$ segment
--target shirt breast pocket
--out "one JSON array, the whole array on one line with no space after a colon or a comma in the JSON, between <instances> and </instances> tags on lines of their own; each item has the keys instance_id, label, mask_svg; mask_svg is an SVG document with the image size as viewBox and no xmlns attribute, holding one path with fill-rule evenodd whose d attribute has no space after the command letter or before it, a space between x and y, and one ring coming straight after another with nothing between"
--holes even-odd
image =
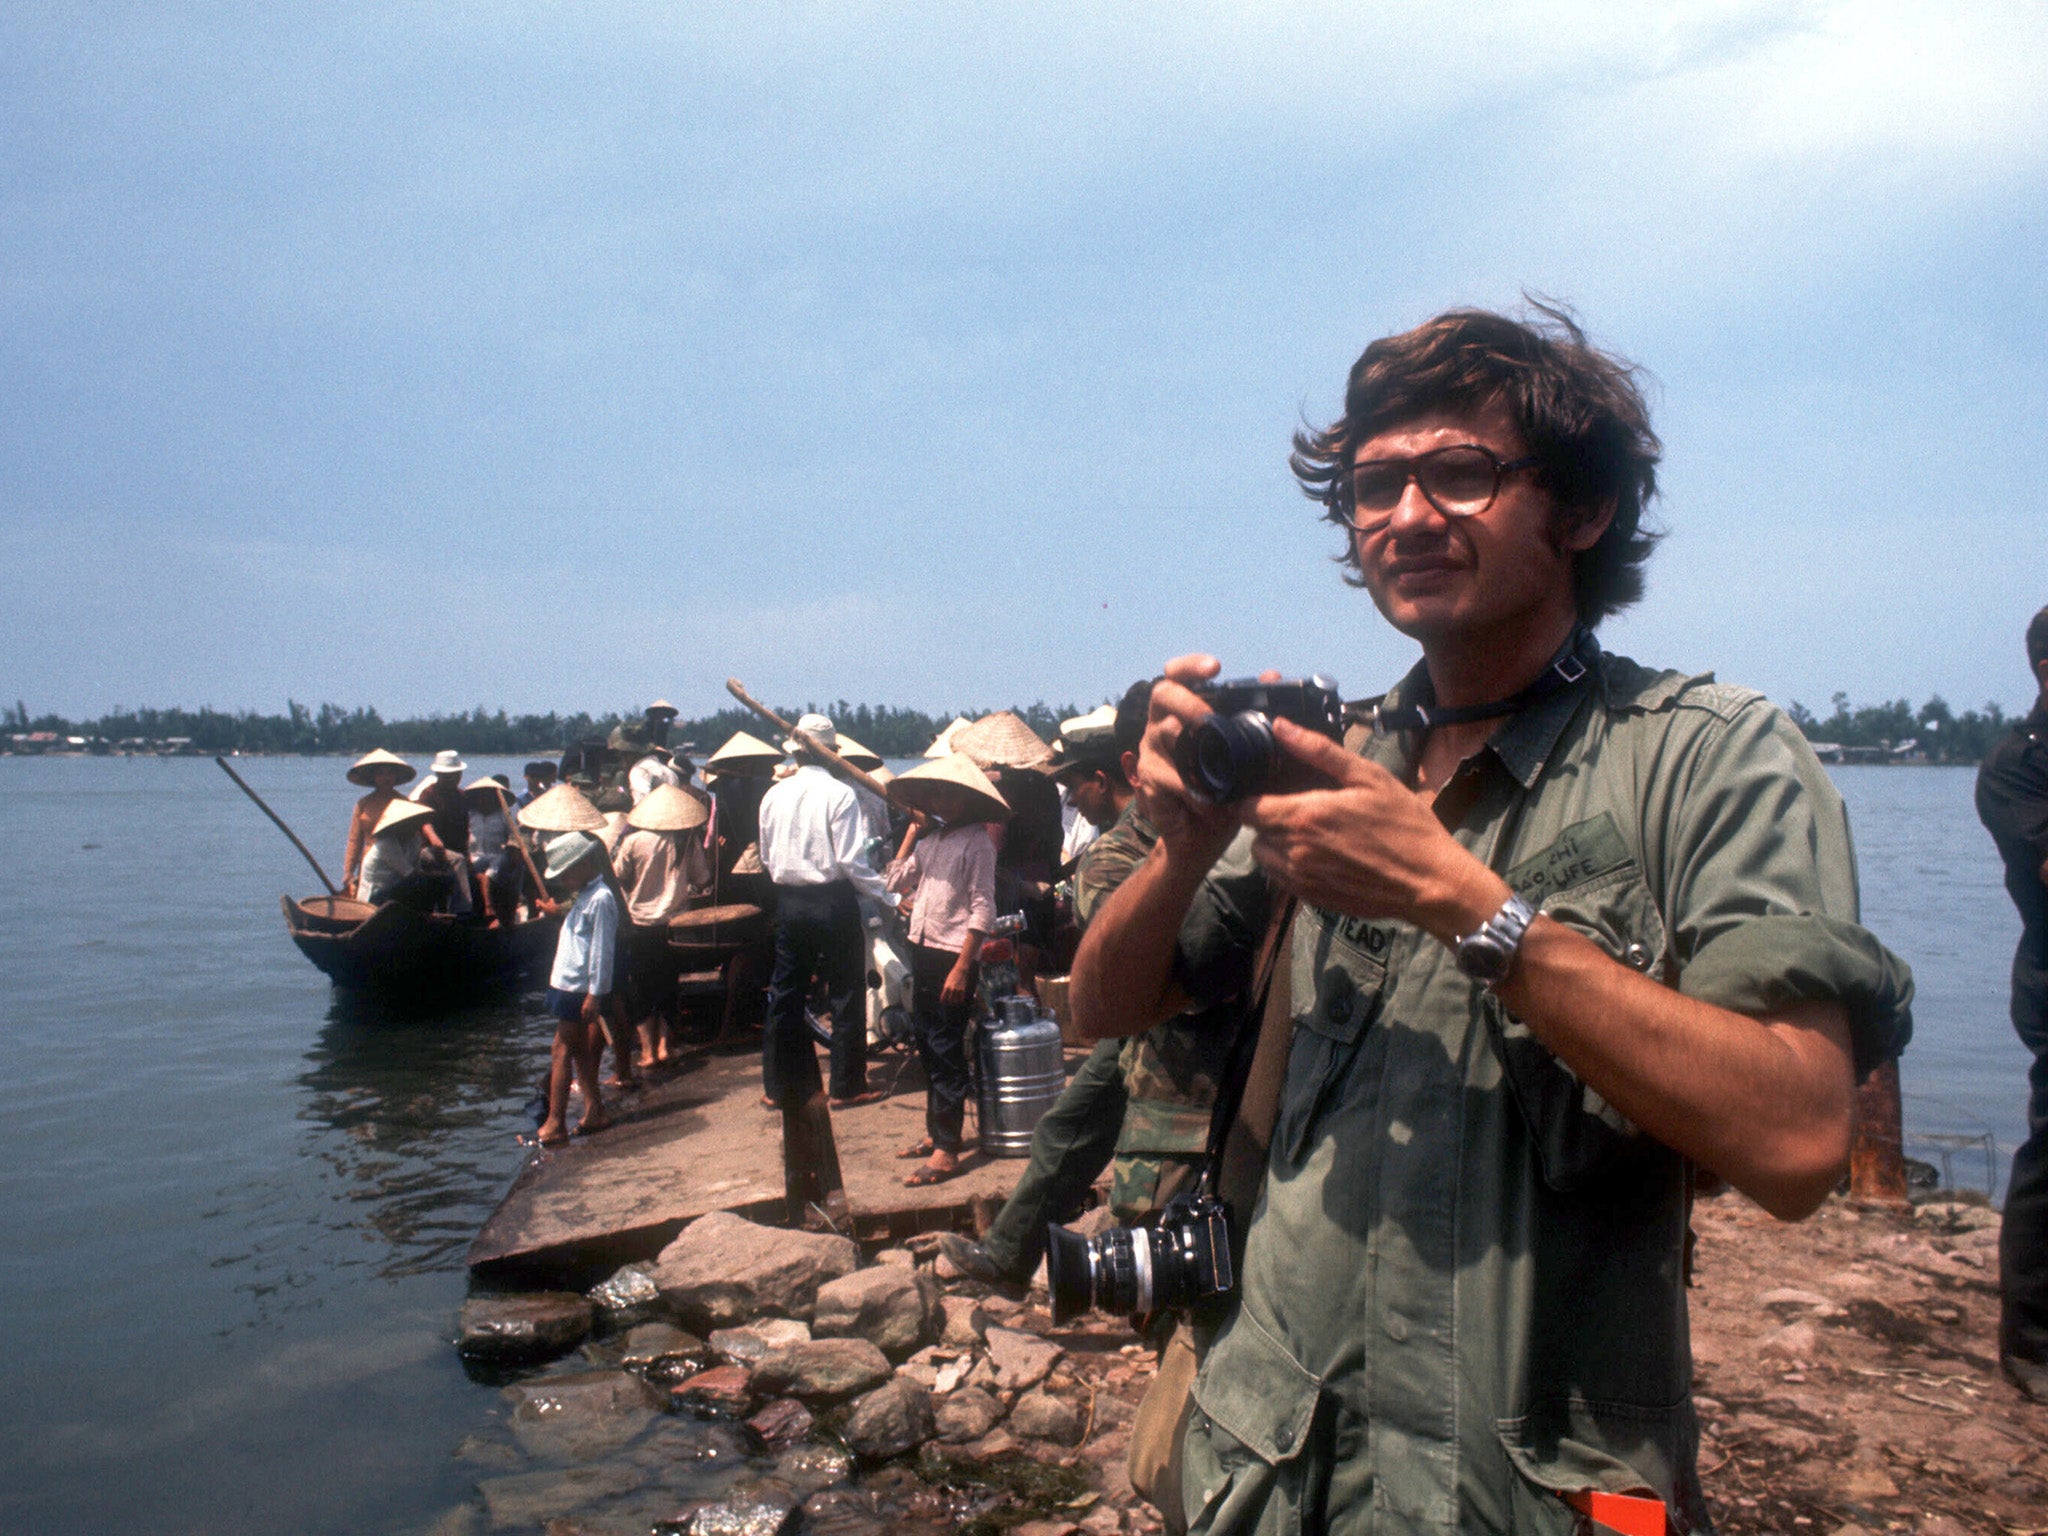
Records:
<instances>
[{"instance_id":1,"label":"shirt breast pocket","mask_svg":"<svg viewBox=\"0 0 2048 1536\"><path fill-rule=\"evenodd\" d=\"M1383 1009L1391 934L1383 928L1367 927L1347 937L1343 930L1326 927L1313 946L1296 952L1293 996L1296 1000L1286 1082L1274 1130L1275 1152L1291 1166L1298 1166L1361 1041Z\"/></svg>"}]
</instances>

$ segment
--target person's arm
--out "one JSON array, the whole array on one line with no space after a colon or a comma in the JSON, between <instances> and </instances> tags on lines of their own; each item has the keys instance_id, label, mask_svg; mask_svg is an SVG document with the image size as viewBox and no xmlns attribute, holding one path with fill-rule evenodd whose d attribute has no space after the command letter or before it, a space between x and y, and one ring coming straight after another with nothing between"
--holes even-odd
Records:
<instances>
[{"instance_id":1,"label":"person's arm","mask_svg":"<svg viewBox=\"0 0 2048 1536\"><path fill-rule=\"evenodd\" d=\"M1800 1000L1751 1015L1681 994L1613 959L1590 939L1541 915L1529 927L1510 976L1497 990L1502 1003L1588 1085L1643 1131L1727 1180L1780 1218L1797 1219L1815 1209L1847 1168L1854 1072L1848 1009L1837 999ZM1245 823L1258 833L1255 855L1277 885L1333 913L1410 921L1448 945L1485 923L1512 894L1507 881L1462 847L1438 821L1430 804L1381 768L1310 732L1278 720L1275 736L1289 752L1333 779L1335 788L1262 797L1246 804Z\"/></svg>"},{"instance_id":2,"label":"person's arm","mask_svg":"<svg viewBox=\"0 0 2048 1536\"><path fill-rule=\"evenodd\" d=\"M607 890L608 900L601 896L593 900L590 911L589 941L590 945L588 993L599 998L609 995L613 988L613 970L618 921L618 898Z\"/></svg>"},{"instance_id":3,"label":"person's arm","mask_svg":"<svg viewBox=\"0 0 2048 1536\"><path fill-rule=\"evenodd\" d=\"M1153 688L1147 728L1140 746L1136 790L1140 810L1161 835L1150 855L1096 911L1086 928L1072 968L1069 999L1077 1030L1088 1039L1137 1034L1184 1011L1190 1000L1173 976L1180 928L1208 874L1238 829L1235 814L1188 798L1171 757L1182 730L1211 712L1187 685L1214 677L1220 668L1212 657L1189 655L1168 663L1165 679Z\"/></svg>"},{"instance_id":4,"label":"person's arm","mask_svg":"<svg viewBox=\"0 0 2048 1536\"><path fill-rule=\"evenodd\" d=\"M973 837L965 852L960 872L968 903L968 932L942 990L942 1000L950 1005L964 1002L968 994L971 974L986 936L994 930L996 849L991 827L976 828L981 835Z\"/></svg>"},{"instance_id":5,"label":"person's arm","mask_svg":"<svg viewBox=\"0 0 2048 1536\"><path fill-rule=\"evenodd\" d=\"M368 820L359 802L352 811L343 864L344 878L342 884L344 893L353 895L358 884L361 861L366 850Z\"/></svg>"}]
</instances>

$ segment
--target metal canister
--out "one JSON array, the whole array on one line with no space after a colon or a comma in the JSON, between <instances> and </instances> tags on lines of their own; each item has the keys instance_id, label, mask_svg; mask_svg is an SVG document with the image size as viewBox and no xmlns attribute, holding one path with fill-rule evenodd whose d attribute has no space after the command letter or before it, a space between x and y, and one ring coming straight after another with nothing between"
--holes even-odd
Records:
<instances>
[{"instance_id":1,"label":"metal canister","mask_svg":"<svg viewBox=\"0 0 2048 1536\"><path fill-rule=\"evenodd\" d=\"M984 1029L980 1038L980 1076L979 1115L982 1152L991 1156L1028 1156L1035 1125L1064 1089L1066 1076L1059 1025L1051 1016L1039 1013L1029 998L1004 999L1002 1022Z\"/></svg>"}]
</instances>

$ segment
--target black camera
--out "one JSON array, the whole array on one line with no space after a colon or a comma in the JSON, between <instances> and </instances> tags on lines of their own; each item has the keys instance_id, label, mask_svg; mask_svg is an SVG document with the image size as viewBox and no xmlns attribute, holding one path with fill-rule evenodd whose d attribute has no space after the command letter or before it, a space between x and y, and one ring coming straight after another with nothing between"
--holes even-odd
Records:
<instances>
[{"instance_id":1,"label":"black camera","mask_svg":"<svg viewBox=\"0 0 2048 1536\"><path fill-rule=\"evenodd\" d=\"M1319 675L1303 679L1266 683L1252 679L1210 684L1196 689L1215 713L1181 735L1175 755L1176 768L1190 793L1215 805L1249 798L1278 786L1285 757L1273 738L1272 721L1281 717L1335 741L1343 740L1342 702L1336 683Z\"/></svg>"},{"instance_id":2,"label":"black camera","mask_svg":"<svg viewBox=\"0 0 2048 1536\"><path fill-rule=\"evenodd\" d=\"M1091 1239L1058 1225L1048 1225L1047 1270L1055 1325L1065 1322L1093 1308L1110 1313L1142 1314L1185 1307L1233 1292L1236 1284L1229 1239L1227 1206L1214 1196L1198 1190L1175 1197L1165 1208L1155 1226L1118 1227Z\"/></svg>"}]
</instances>

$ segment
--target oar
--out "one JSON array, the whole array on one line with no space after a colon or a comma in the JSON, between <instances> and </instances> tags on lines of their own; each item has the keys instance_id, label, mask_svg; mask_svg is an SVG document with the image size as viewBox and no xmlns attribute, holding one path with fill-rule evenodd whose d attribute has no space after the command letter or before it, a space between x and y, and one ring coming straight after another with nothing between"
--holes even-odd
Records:
<instances>
[{"instance_id":1,"label":"oar","mask_svg":"<svg viewBox=\"0 0 2048 1536\"><path fill-rule=\"evenodd\" d=\"M507 818L511 839L516 845L527 872L535 882L538 893L545 898L547 894L546 884L534 861L504 788L493 783L493 788L503 813Z\"/></svg>"},{"instance_id":2,"label":"oar","mask_svg":"<svg viewBox=\"0 0 2048 1536\"><path fill-rule=\"evenodd\" d=\"M887 787L867 773L849 763L835 751L825 746L812 735L799 729L753 698L736 678L728 678L726 685L730 693L739 701L785 732L788 736L833 765L853 781L886 801L888 797Z\"/></svg>"},{"instance_id":3,"label":"oar","mask_svg":"<svg viewBox=\"0 0 2048 1536\"><path fill-rule=\"evenodd\" d=\"M341 893L306 846L286 823L241 777L221 756L215 756L216 763L280 829L311 866L331 896L339 897Z\"/></svg>"}]
</instances>

